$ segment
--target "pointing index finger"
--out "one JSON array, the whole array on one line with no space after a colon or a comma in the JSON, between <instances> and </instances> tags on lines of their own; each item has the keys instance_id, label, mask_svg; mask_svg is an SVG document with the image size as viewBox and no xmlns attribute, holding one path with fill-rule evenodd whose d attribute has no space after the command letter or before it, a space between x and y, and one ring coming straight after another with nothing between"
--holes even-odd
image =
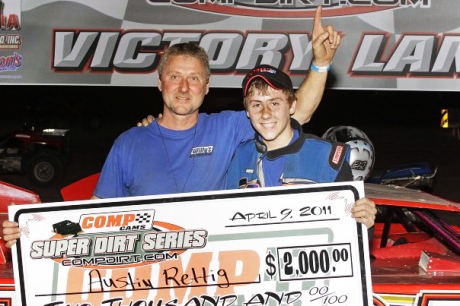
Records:
<instances>
[{"instance_id":1,"label":"pointing index finger","mask_svg":"<svg viewBox=\"0 0 460 306\"><path fill-rule=\"evenodd\" d=\"M321 21L322 15L322 5L318 6L315 12L314 21L314 31L318 31L318 30L322 31L322 19Z\"/></svg>"}]
</instances>

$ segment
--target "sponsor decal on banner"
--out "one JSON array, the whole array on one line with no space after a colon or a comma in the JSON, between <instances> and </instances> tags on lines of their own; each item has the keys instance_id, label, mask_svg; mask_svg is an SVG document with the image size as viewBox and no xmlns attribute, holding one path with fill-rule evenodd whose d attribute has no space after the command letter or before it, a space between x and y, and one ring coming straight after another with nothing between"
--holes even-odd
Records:
<instances>
[{"instance_id":1,"label":"sponsor decal on banner","mask_svg":"<svg viewBox=\"0 0 460 306\"><path fill-rule=\"evenodd\" d=\"M4 80L7 79L16 79L21 78L21 76L7 73L11 72L15 72L21 68L23 64L23 55L19 51L22 45L22 37L18 33L21 28L21 0L0 0L0 78ZM17 50L13 52L10 50Z\"/></svg>"},{"instance_id":2,"label":"sponsor decal on banner","mask_svg":"<svg viewBox=\"0 0 460 306\"><path fill-rule=\"evenodd\" d=\"M0 72L12 71L16 71L21 67L23 62L23 58L21 54L15 52L11 55L7 56L0 56Z\"/></svg>"},{"instance_id":3,"label":"sponsor decal on banner","mask_svg":"<svg viewBox=\"0 0 460 306\"><path fill-rule=\"evenodd\" d=\"M9 30L21 30L21 0L0 0L0 31Z\"/></svg>"},{"instance_id":4,"label":"sponsor decal on banner","mask_svg":"<svg viewBox=\"0 0 460 306\"><path fill-rule=\"evenodd\" d=\"M182 6L202 11L206 11L230 15L247 16L258 16L266 18L298 18L313 17L316 6L322 5L327 11L323 17L352 15L361 14L405 7L419 7L430 8L432 0L393 0L389 1L381 0L281 0L223 0L210 2L205 0L146 0L152 5L163 5L168 4Z\"/></svg>"},{"instance_id":5,"label":"sponsor decal on banner","mask_svg":"<svg viewBox=\"0 0 460 306\"><path fill-rule=\"evenodd\" d=\"M21 48L22 40L21 41L21 36L17 34L1 34L1 31L0 33L0 50L3 49L15 49L17 50Z\"/></svg>"}]
</instances>

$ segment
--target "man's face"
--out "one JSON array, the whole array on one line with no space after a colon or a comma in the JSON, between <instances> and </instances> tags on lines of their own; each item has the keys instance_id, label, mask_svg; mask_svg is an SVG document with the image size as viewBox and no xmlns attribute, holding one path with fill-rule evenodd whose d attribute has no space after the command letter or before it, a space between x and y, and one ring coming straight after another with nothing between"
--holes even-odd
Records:
<instances>
[{"instance_id":1,"label":"man's face","mask_svg":"<svg viewBox=\"0 0 460 306\"><path fill-rule=\"evenodd\" d=\"M162 94L165 106L164 112L170 112L177 115L188 115L197 112L209 90L209 83L207 78L205 69L200 61L196 58L184 54L179 56L171 56L164 68L163 73L160 77L158 87Z\"/></svg>"},{"instance_id":2,"label":"man's face","mask_svg":"<svg viewBox=\"0 0 460 306\"><path fill-rule=\"evenodd\" d=\"M287 146L291 140L293 135L292 129L290 125L290 116L294 113L296 101L289 105L285 94L281 91L268 87L268 92L265 94L257 90L247 99L247 114L253 126L261 136L268 150L272 150Z\"/></svg>"}]
</instances>

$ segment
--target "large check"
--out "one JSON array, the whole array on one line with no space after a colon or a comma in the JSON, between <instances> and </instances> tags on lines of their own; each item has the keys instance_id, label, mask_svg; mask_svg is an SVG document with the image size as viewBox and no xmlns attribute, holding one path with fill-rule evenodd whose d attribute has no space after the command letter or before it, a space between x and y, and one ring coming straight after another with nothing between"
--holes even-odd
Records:
<instances>
[{"instance_id":1,"label":"large check","mask_svg":"<svg viewBox=\"0 0 460 306\"><path fill-rule=\"evenodd\" d=\"M70 306L175 306L290 305L294 306L345 305L351 306L372 305L367 229L353 219L350 212L354 202L365 194L362 181L305 186L182 194L87 201L12 206L9 211L10 219L19 222L22 232L21 239L13 250L18 305L29 306L61 305Z\"/></svg>"}]
</instances>

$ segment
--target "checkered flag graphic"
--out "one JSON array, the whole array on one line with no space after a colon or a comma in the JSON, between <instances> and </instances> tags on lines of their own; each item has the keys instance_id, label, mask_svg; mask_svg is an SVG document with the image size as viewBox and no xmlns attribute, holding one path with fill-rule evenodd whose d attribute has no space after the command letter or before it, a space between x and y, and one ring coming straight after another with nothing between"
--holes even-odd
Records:
<instances>
[{"instance_id":1,"label":"checkered flag graphic","mask_svg":"<svg viewBox=\"0 0 460 306\"><path fill-rule=\"evenodd\" d=\"M136 216L135 221L139 223L140 224L144 223L148 224L152 222L153 220L153 214L149 213L137 213Z\"/></svg>"}]
</instances>

